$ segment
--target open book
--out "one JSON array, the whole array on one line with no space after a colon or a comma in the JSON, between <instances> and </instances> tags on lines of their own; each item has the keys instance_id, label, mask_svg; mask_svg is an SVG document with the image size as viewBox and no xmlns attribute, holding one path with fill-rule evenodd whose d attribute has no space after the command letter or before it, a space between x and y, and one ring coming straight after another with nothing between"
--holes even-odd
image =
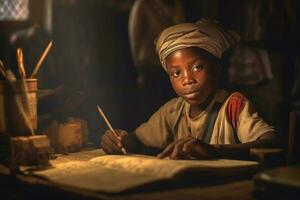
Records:
<instances>
[{"instance_id":1,"label":"open book","mask_svg":"<svg viewBox=\"0 0 300 200\"><path fill-rule=\"evenodd\" d=\"M225 159L211 160L177 160L157 159L156 157L140 155L102 155L86 160L80 160L71 159L67 161L55 163L53 168L41 171L34 172L34 175L42 176L56 184L64 186L87 190L98 192L115 193L120 192L154 182L166 180L182 176L184 174L198 174L198 178L202 176L231 173L234 174L241 170L246 170L258 168L259 163L252 161L229 160Z\"/></svg>"}]
</instances>

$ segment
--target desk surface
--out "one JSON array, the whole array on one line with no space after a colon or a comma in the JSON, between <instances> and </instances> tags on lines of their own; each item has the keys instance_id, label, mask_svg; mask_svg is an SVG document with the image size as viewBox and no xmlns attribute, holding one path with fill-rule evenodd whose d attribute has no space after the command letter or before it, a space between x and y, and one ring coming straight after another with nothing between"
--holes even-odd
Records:
<instances>
[{"instance_id":1,"label":"desk surface","mask_svg":"<svg viewBox=\"0 0 300 200\"><path fill-rule=\"evenodd\" d=\"M251 180L234 180L218 183L212 183L205 185L196 185L180 187L166 188L151 190L151 188L146 191L140 191L113 195L109 195L101 193L93 193L91 192L59 187L45 180L38 178L29 176L21 175L14 176L10 175L5 175L4 173L0 173L1 179L1 193L10 198L17 198L18 199L23 197L24 199L37 198L50 199L67 197L65 198L80 199L84 198L93 199L147 199L173 199L171 200L180 199L253 199L251 193L253 189L253 184ZM57 158L51 161L56 164L75 160L87 160L102 152L98 151L82 152L66 155L57 155Z\"/></svg>"}]
</instances>

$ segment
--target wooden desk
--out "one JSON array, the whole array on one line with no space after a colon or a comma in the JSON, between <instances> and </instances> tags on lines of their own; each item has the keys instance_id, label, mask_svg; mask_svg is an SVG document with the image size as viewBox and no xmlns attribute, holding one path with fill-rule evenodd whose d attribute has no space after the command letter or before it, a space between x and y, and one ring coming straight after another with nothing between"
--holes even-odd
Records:
<instances>
[{"instance_id":1,"label":"wooden desk","mask_svg":"<svg viewBox=\"0 0 300 200\"><path fill-rule=\"evenodd\" d=\"M159 189L148 188L145 190L134 191L121 194L110 195L106 194L86 191L64 187L59 187L45 180L38 178L19 174L15 176L6 174L3 169L0 176L1 188L0 190L2 198L4 196L8 199L63 199L121 199L119 200L128 199L170 199L171 200L182 199L254 199L251 195L253 188L252 182L250 179L244 180L235 180L219 181L215 182L213 181L207 184L199 185L176 186L164 185L166 186ZM91 158L92 155L85 152L78 153L66 155L58 155L57 159L53 160L55 162L65 162L73 160L82 160Z\"/></svg>"}]
</instances>

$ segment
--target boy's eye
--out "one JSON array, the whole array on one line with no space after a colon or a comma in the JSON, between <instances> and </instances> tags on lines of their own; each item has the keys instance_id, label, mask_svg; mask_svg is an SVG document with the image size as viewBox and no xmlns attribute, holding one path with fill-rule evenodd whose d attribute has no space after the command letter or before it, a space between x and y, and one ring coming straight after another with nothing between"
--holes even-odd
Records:
<instances>
[{"instance_id":1,"label":"boy's eye","mask_svg":"<svg viewBox=\"0 0 300 200\"><path fill-rule=\"evenodd\" d=\"M175 77L179 77L180 73L180 71L176 70L177 71L172 71L170 74L171 76L177 78Z\"/></svg>"},{"instance_id":2,"label":"boy's eye","mask_svg":"<svg viewBox=\"0 0 300 200\"><path fill-rule=\"evenodd\" d=\"M194 71L200 71L204 68L203 67L202 65L196 65L192 67L192 71L196 72Z\"/></svg>"}]
</instances>

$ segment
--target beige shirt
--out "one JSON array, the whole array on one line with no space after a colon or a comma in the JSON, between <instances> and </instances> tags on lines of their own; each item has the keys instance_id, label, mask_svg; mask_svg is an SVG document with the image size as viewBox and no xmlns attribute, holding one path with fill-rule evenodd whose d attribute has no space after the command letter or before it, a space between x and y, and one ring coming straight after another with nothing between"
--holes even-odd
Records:
<instances>
[{"instance_id":1,"label":"beige shirt","mask_svg":"<svg viewBox=\"0 0 300 200\"><path fill-rule=\"evenodd\" d=\"M232 94L228 97L228 94L223 90L219 90L213 99L204 111L194 118L190 118L188 113L191 106L180 97L172 99L164 105L156 112L152 115L148 121L142 124L134 131L138 139L144 144L151 147L159 148L163 148L173 141L179 139L189 136L202 140L203 138L208 117L208 113L211 111L212 107L216 101L223 102L216 119L210 141L210 144L227 144L244 143L254 141L267 132L275 132L273 127L267 124L254 110L248 100L246 99L245 105L239 115L236 131L234 131L232 126L228 119L226 112L226 108L229 100Z\"/></svg>"}]
</instances>

